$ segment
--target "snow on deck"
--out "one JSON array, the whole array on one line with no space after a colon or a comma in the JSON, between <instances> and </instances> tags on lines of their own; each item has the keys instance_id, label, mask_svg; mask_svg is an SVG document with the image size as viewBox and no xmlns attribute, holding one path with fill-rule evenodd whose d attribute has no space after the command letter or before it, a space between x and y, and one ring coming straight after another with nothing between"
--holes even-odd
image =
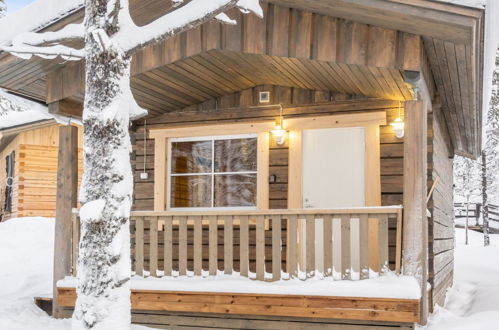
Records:
<instances>
[{"instance_id":1,"label":"snow on deck","mask_svg":"<svg viewBox=\"0 0 499 330\"><path fill-rule=\"evenodd\" d=\"M131 290L171 291L231 293L237 294L242 293L269 294L302 295L311 296L354 297L409 299L420 299L420 288L415 278L407 276L398 276L394 274L390 274L376 278L357 281L335 281L331 278L321 279L317 277L304 281L297 279L266 282L253 280L237 275L220 275L212 277L186 276L179 277L145 278L137 276L132 277L131 284ZM77 284L77 279L71 276L57 282L57 286L63 288L75 288Z\"/></svg>"}]
</instances>

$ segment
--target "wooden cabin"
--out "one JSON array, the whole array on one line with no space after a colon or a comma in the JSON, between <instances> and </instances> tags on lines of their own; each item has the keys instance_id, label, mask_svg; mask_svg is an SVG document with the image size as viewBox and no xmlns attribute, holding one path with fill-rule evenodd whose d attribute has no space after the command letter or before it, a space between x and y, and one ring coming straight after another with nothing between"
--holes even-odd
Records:
<instances>
[{"instance_id":1,"label":"wooden cabin","mask_svg":"<svg viewBox=\"0 0 499 330\"><path fill-rule=\"evenodd\" d=\"M11 218L39 216L46 217L55 217L57 181L57 165L59 138L59 129L61 125L47 111L46 107L18 96L5 94L9 101L19 105L18 111L0 116L0 222ZM78 140L82 141L82 130L78 129ZM81 173L81 156L80 158L79 173Z\"/></svg>"},{"instance_id":2,"label":"wooden cabin","mask_svg":"<svg viewBox=\"0 0 499 330\"><path fill-rule=\"evenodd\" d=\"M228 14L239 22L234 26L211 22L141 51L133 57L132 90L139 104L150 111L148 117L134 122L132 163L135 175L134 204L131 221L133 322L159 328L283 328L380 329L386 327L413 328L415 323L424 323L433 307L444 303L446 291L453 283L453 231L452 160L456 153L476 158L481 148L484 10L435 1L263 0L264 19L233 11ZM0 87L46 102L53 113L81 116L84 87L84 64L34 59L27 61L0 52ZM75 194L78 172L71 158L59 159L60 183L58 191L56 269L54 283L68 275L75 275L74 264L77 257L78 217L70 211L76 204ZM144 24L171 10L167 2L156 0L129 1L134 22ZM56 285L54 305L58 316L71 311L75 300L74 283L67 279ZM59 144L60 152L75 157L78 143L73 128L61 127L65 143ZM43 28L52 31L84 18L81 8ZM338 294L338 285L354 288L366 285L384 293L373 295L369 289ZM246 293L222 281L246 283L255 291ZM271 291L271 286L291 284L292 292ZM320 280L326 293L306 289ZM393 278L394 284L383 287L381 281ZM222 288L210 290L217 281Z\"/></svg>"}]
</instances>

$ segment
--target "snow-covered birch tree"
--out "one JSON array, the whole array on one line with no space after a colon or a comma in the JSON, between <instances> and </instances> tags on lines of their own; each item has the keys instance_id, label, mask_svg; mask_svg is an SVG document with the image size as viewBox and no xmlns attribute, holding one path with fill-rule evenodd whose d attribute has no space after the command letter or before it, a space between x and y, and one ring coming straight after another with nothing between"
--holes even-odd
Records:
<instances>
[{"instance_id":1,"label":"snow-covered birch tree","mask_svg":"<svg viewBox=\"0 0 499 330\"><path fill-rule=\"evenodd\" d=\"M486 116L485 131L485 139L481 157L482 167L482 194L484 245L487 246L490 244L489 231L489 225L488 208L490 198L498 198L499 180L499 49L496 55L495 68L493 75L492 90L491 98Z\"/></svg>"},{"instance_id":2,"label":"snow-covered birch tree","mask_svg":"<svg viewBox=\"0 0 499 330\"><path fill-rule=\"evenodd\" d=\"M466 245L468 242L468 227L469 221L468 217L469 205L472 200L476 200L481 194L481 190L480 163L472 159L456 155L454 163L454 195L463 199L466 204Z\"/></svg>"},{"instance_id":3,"label":"snow-covered birch tree","mask_svg":"<svg viewBox=\"0 0 499 330\"><path fill-rule=\"evenodd\" d=\"M146 111L140 108L132 96L130 84L130 64L133 53L140 48L151 45L213 19L229 24L236 24L224 12L237 6L243 13L253 13L261 17L263 12L257 0L172 0L175 9L145 26L137 26L130 17L128 0L86 0L84 24L68 25L56 32L24 33L14 38L12 45L2 49L23 58L34 56L50 59L60 57L66 60L85 60L86 80L83 120L84 128L84 170L80 193L81 236L78 269L77 303L73 317L73 329L126 329L130 327L130 280L131 276L129 218L132 201L133 180L130 162L131 145L128 131L130 120L145 115ZM67 46L67 41L84 40L84 49L75 49Z\"/></svg>"},{"instance_id":4,"label":"snow-covered birch tree","mask_svg":"<svg viewBox=\"0 0 499 330\"><path fill-rule=\"evenodd\" d=\"M5 16L6 8L6 6L4 0L0 0L0 18L4 16Z\"/></svg>"}]
</instances>

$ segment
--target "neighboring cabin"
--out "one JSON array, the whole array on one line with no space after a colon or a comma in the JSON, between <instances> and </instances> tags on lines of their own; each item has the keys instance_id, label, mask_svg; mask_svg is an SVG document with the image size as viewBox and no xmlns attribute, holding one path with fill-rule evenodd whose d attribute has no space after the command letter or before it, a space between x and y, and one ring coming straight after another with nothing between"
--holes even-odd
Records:
<instances>
[{"instance_id":1,"label":"neighboring cabin","mask_svg":"<svg viewBox=\"0 0 499 330\"><path fill-rule=\"evenodd\" d=\"M0 107L10 108L8 113L0 113L0 222L11 218L32 216L55 217L57 164L59 137L59 124L53 116L49 114L46 106L0 90Z\"/></svg>"}]
</instances>

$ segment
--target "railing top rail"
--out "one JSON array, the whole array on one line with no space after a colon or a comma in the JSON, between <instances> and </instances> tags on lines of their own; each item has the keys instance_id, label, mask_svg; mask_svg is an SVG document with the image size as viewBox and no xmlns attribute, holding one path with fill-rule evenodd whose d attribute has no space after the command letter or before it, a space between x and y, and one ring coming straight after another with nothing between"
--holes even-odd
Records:
<instances>
[{"instance_id":1,"label":"railing top rail","mask_svg":"<svg viewBox=\"0 0 499 330\"><path fill-rule=\"evenodd\" d=\"M204 216L245 215L253 216L264 215L320 215L343 214L399 214L402 210L402 205L397 205L395 206L371 207L349 208L323 209L279 209L257 210L224 210L182 211L132 211L131 216L147 217L166 216Z\"/></svg>"}]
</instances>

